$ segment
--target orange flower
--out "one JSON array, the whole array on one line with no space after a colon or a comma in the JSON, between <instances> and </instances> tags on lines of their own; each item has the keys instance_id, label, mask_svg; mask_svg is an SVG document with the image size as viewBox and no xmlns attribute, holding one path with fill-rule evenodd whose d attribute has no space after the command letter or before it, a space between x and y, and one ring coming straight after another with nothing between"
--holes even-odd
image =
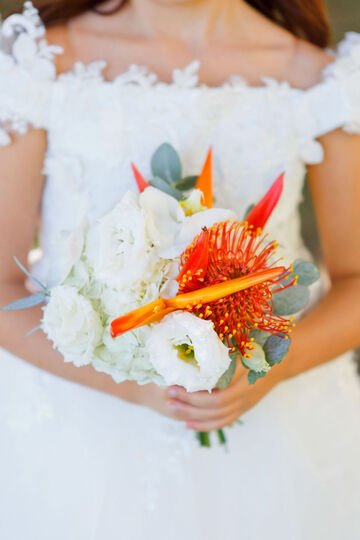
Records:
<instances>
[{"instance_id":1,"label":"orange flower","mask_svg":"<svg viewBox=\"0 0 360 540\"><path fill-rule=\"evenodd\" d=\"M213 208L213 190L212 167L212 148L210 148L202 171L196 183L195 188L201 190L203 194L203 204L208 208Z\"/></svg>"},{"instance_id":2,"label":"orange flower","mask_svg":"<svg viewBox=\"0 0 360 540\"><path fill-rule=\"evenodd\" d=\"M179 284L179 294L170 300L160 299L114 320L111 325L111 332L113 337L138 327L159 321L166 315L178 309L191 312L201 318L211 320L218 335L234 351L238 351L245 357L253 347L250 337L251 330L258 329L285 337L290 331L291 322L274 314L272 298L274 293L293 285L294 281L285 284L291 270L278 265L274 257L277 245L274 241L268 242L262 234L262 230L274 209L282 193L285 175L281 175L258 205L251 211L245 223L237 222L233 223L223 222L203 231L185 251L181 257L180 271L177 280ZM206 206L212 206L212 199L211 149L196 187L203 191Z\"/></svg>"}]
</instances>

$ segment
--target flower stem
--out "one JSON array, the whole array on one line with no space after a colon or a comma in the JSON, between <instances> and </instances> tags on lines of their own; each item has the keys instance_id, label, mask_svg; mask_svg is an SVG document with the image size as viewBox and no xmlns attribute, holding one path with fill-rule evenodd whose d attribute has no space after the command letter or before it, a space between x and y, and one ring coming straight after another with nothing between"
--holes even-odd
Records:
<instances>
[{"instance_id":1,"label":"flower stem","mask_svg":"<svg viewBox=\"0 0 360 540\"><path fill-rule=\"evenodd\" d=\"M227 440L224 432L221 428L220 430L217 430L217 434L219 439L219 443L222 445L226 444Z\"/></svg>"},{"instance_id":2,"label":"flower stem","mask_svg":"<svg viewBox=\"0 0 360 540\"><path fill-rule=\"evenodd\" d=\"M211 446L210 440L210 436L209 432L197 432L197 434L196 435L199 441L201 447L205 447L210 448Z\"/></svg>"}]
</instances>

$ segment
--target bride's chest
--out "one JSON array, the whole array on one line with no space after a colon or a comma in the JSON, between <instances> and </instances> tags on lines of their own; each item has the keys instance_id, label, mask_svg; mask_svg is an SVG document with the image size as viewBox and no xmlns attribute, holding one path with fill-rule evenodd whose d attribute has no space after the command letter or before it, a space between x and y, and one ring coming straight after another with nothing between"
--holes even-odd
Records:
<instances>
[{"instance_id":1,"label":"bride's chest","mask_svg":"<svg viewBox=\"0 0 360 540\"><path fill-rule=\"evenodd\" d=\"M47 192L54 198L87 199L94 217L105 211L128 189L135 188L130 166L133 161L146 178L151 176L150 162L152 155L158 146L165 142L172 144L182 159L184 176L198 174L210 145L214 152L214 184L217 205L229 207L241 212L263 195L279 173L287 171L288 185L285 191L290 213L300 200L304 168L299 156L299 138L289 110L288 87L250 89L241 83L221 88L192 87L191 73L184 76L182 71L173 85L157 84L139 71L131 74L132 81L118 79L116 83L104 84L91 77L87 81L67 78L54 91L48 132L49 148L45 166L48 182Z\"/></svg>"}]
</instances>

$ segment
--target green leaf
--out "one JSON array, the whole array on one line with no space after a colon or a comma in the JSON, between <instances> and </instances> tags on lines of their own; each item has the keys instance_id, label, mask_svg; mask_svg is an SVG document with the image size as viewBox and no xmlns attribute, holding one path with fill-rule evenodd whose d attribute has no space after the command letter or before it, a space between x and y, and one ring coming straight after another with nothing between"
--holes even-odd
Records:
<instances>
[{"instance_id":1,"label":"green leaf","mask_svg":"<svg viewBox=\"0 0 360 540\"><path fill-rule=\"evenodd\" d=\"M264 353L265 351L266 360L270 366L273 366L280 363L288 353L291 342L290 338L286 339L286 338L275 335L271 335L266 341L263 347Z\"/></svg>"},{"instance_id":2,"label":"green leaf","mask_svg":"<svg viewBox=\"0 0 360 540\"><path fill-rule=\"evenodd\" d=\"M175 186L178 190L182 191L186 191L194 189L197 181L198 180L198 176L189 176L182 179L178 182L177 182Z\"/></svg>"},{"instance_id":3,"label":"green leaf","mask_svg":"<svg viewBox=\"0 0 360 540\"><path fill-rule=\"evenodd\" d=\"M217 386L218 389L222 390L228 387L230 384L236 369L237 361L237 355L231 355L231 362L228 369L227 370L220 378L216 386Z\"/></svg>"},{"instance_id":4,"label":"green leaf","mask_svg":"<svg viewBox=\"0 0 360 540\"><path fill-rule=\"evenodd\" d=\"M31 274L22 264L16 256L14 256L14 260L17 265L29 279L32 283L40 287L44 292L48 293L48 291L46 287L38 280L33 276Z\"/></svg>"},{"instance_id":5,"label":"green leaf","mask_svg":"<svg viewBox=\"0 0 360 540\"><path fill-rule=\"evenodd\" d=\"M150 184L154 187L169 195L173 197L179 201L184 199L184 197L182 193L181 192L174 188L164 180L162 178L156 177L151 180L150 179Z\"/></svg>"},{"instance_id":6,"label":"green leaf","mask_svg":"<svg viewBox=\"0 0 360 540\"><path fill-rule=\"evenodd\" d=\"M247 209L244 215L244 221L246 220L250 213L253 209L255 206L255 204L251 204Z\"/></svg>"},{"instance_id":7,"label":"green leaf","mask_svg":"<svg viewBox=\"0 0 360 540\"><path fill-rule=\"evenodd\" d=\"M302 286L309 286L311 285L320 279L320 272L317 266L311 262L299 259L295 261L293 275L298 275L298 284Z\"/></svg>"},{"instance_id":8,"label":"green leaf","mask_svg":"<svg viewBox=\"0 0 360 540\"><path fill-rule=\"evenodd\" d=\"M250 385L251 385L255 384L257 380L266 376L267 372L261 372L249 371L248 376L248 381Z\"/></svg>"},{"instance_id":9,"label":"green leaf","mask_svg":"<svg viewBox=\"0 0 360 540\"><path fill-rule=\"evenodd\" d=\"M254 338L255 343L256 343L262 347L264 345L270 334L267 332L258 329L254 329L250 331L250 338Z\"/></svg>"},{"instance_id":10,"label":"green leaf","mask_svg":"<svg viewBox=\"0 0 360 540\"><path fill-rule=\"evenodd\" d=\"M279 316L286 316L291 315L300 311L306 306L309 300L310 296L310 292L308 288L300 285L296 285L288 288L279 292L274 294L273 298L274 307L273 312Z\"/></svg>"},{"instance_id":11,"label":"green leaf","mask_svg":"<svg viewBox=\"0 0 360 540\"><path fill-rule=\"evenodd\" d=\"M164 143L156 150L152 158L151 163L152 172L155 177L158 177L170 184L176 183L180 181L182 176L182 168L179 156L174 148L168 143Z\"/></svg>"},{"instance_id":12,"label":"green leaf","mask_svg":"<svg viewBox=\"0 0 360 540\"><path fill-rule=\"evenodd\" d=\"M36 327L29 331L25 336L25 338L29 337L36 332L42 329L42 326L40 325Z\"/></svg>"},{"instance_id":13,"label":"green leaf","mask_svg":"<svg viewBox=\"0 0 360 540\"><path fill-rule=\"evenodd\" d=\"M217 433L220 445L222 445L226 444L227 441L224 430L222 429L218 430L217 429Z\"/></svg>"},{"instance_id":14,"label":"green leaf","mask_svg":"<svg viewBox=\"0 0 360 540\"><path fill-rule=\"evenodd\" d=\"M1 308L0 309L2 311L9 311L20 310L30 308L39 305L45 301L45 295L41 293L37 293L30 296L16 301Z\"/></svg>"}]
</instances>

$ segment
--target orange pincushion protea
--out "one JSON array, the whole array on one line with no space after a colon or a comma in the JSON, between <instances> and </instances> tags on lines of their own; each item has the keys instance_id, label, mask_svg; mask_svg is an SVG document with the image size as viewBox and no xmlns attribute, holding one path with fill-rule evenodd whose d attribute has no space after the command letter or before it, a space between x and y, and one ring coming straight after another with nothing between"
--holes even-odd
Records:
<instances>
[{"instance_id":1,"label":"orange pincushion protea","mask_svg":"<svg viewBox=\"0 0 360 540\"><path fill-rule=\"evenodd\" d=\"M195 307L190 305L186 308L201 318L211 320L218 335L234 352L238 351L244 356L249 356L249 351L254 347L249 337L250 331L255 328L285 337L291 330L292 322L273 314L272 297L274 293L294 285L294 280L285 285L284 281L289 276L291 269L286 270L280 275L276 275L265 281L211 302L202 301L201 288L228 282L232 280L260 273L274 267L273 259L278 245L273 241L268 243L258 228L255 234L252 225L240 222L216 224L209 229L204 229L200 236L186 249L181 258L181 271L178 278L180 295L198 289L199 301Z\"/></svg>"}]
</instances>

